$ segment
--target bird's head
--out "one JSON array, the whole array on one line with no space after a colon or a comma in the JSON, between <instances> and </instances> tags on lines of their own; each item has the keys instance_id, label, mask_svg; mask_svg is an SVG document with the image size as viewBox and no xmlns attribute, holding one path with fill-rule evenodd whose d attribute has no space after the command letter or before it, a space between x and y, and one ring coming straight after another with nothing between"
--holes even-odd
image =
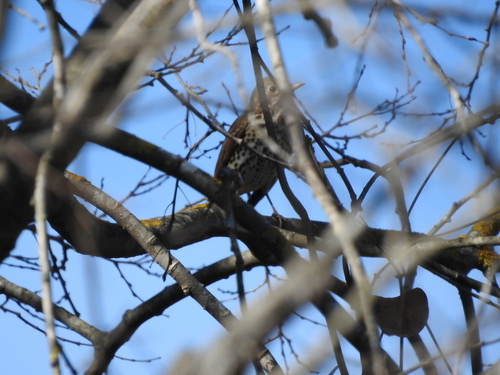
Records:
<instances>
[{"instance_id":1,"label":"bird's head","mask_svg":"<svg viewBox=\"0 0 500 375\"><path fill-rule=\"evenodd\" d=\"M269 107L272 109L277 105L280 99L281 95L280 90L271 78L267 77L263 79L264 87L265 92ZM251 98L251 108L256 109L261 107L257 88L255 88L252 93ZM304 83L291 84L292 91L296 90L304 85Z\"/></svg>"}]
</instances>

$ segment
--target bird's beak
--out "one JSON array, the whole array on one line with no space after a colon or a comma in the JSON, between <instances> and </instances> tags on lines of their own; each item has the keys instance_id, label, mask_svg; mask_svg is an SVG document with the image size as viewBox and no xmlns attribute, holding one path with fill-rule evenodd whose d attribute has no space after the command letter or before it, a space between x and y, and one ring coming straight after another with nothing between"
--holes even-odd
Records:
<instances>
[{"instance_id":1,"label":"bird's beak","mask_svg":"<svg viewBox=\"0 0 500 375\"><path fill-rule=\"evenodd\" d=\"M292 91L294 91L299 88L305 85L305 83L297 83L292 85L291 84Z\"/></svg>"}]
</instances>

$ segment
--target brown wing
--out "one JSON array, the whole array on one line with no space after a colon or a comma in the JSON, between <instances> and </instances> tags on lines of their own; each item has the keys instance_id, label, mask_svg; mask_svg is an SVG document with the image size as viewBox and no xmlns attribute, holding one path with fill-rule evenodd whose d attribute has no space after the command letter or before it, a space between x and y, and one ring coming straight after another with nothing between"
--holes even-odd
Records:
<instances>
[{"instance_id":1,"label":"brown wing","mask_svg":"<svg viewBox=\"0 0 500 375\"><path fill-rule=\"evenodd\" d=\"M235 149L238 144L231 139L226 137L221 147L215 168L214 175L217 179L222 169L222 168L228 164L229 160ZM248 124L247 112L238 117L235 121L230 128L228 132L235 137L239 138L243 138L245 130Z\"/></svg>"}]
</instances>

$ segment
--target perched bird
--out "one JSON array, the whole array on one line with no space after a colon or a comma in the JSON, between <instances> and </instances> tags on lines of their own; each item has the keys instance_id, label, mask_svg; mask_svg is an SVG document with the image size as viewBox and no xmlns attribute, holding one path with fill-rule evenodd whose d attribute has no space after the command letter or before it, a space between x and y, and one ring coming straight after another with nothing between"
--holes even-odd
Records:
<instances>
[{"instance_id":1,"label":"perched bird","mask_svg":"<svg viewBox=\"0 0 500 375\"><path fill-rule=\"evenodd\" d=\"M236 192L239 194L252 193L247 203L254 207L268 192L277 180L277 176L275 162L264 158L247 148L251 148L264 155L278 159L267 146L269 137L265 122L264 115L256 88L251 96L249 109L235 120L228 132L235 137L240 138L247 147L239 145L230 138L226 138L222 145L216 165L214 174L215 178L220 178L223 168L227 167L238 173L241 178L241 183ZM287 152L291 152L283 114L280 91L271 78L267 77L263 80L266 98L273 121L277 144ZM304 85L302 83L292 85L292 91Z\"/></svg>"}]
</instances>

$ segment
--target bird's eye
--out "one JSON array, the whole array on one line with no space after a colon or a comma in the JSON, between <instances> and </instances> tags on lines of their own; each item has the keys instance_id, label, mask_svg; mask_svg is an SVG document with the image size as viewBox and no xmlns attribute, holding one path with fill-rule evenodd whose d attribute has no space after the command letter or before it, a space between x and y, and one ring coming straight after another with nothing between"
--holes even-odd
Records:
<instances>
[{"instance_id":1,"label":"bird's eye","mask_svg":"<svg viewBox=\"0 0 500 375\"><path fill-rule=\"evenodd\" d=\"M269 86L269 92L272 93L276 93L277 91L277 87L273 85Z\"/></svg>"}]
</instances>

